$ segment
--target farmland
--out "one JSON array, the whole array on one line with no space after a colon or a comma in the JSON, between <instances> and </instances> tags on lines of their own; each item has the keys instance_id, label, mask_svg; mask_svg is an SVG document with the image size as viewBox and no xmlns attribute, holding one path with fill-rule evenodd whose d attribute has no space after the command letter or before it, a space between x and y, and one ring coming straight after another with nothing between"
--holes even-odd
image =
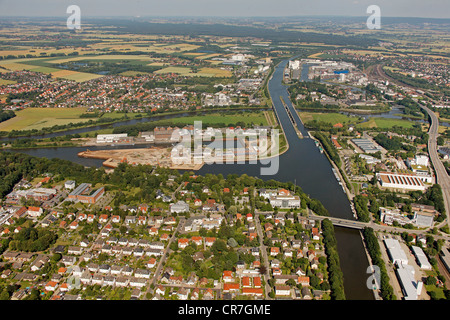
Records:
<instances>
[{"instance_id":1,"label":"farmland","mask_svg":"<svg viewBox=\"0 0 450 320\"><path fill-rule=\"evenodd\" d=\"M157 71L155 72L160 74L169 73L176 73L185 76L192 76L215 77L231 77L232 75L230 71L228 70L224 70L216 68L202 68L197 71L199 72L193 72L191 68L181 67L168 67Z\"/></svg>"},{"instance_id":2,"label":"farmland","mask_svg":"<svg viewBox=\"0 0 450 320\"><path fill-rule=\"evenodd\" d=\"M86 112L86 108L28 108L20 111L16 111L16 117L0 123L0 131L24 130L41 129L45 127L51 127L55 125L62 125L71 123L84 122L93 118L83 119L78 116Z\"/></svg>"}]
</instances>

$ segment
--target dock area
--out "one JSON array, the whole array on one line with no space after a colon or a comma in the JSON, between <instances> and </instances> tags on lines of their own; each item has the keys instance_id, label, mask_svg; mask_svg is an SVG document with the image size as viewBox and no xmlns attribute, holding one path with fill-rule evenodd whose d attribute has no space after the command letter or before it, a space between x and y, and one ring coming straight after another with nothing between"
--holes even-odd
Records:
<instances>
[{"instance_id":1,"label":"dock area","mask_svg":"<svg viewBox=\"0 0 450 320\"><path fill-rule=\"evenodd\" d=\"M121 163L126 163L134 165L150 165L164 167L172 169L185 170L199 170L203 165L203 163L199 164L191 163L193 164L176 164L172 162L171 155L171 149L163 147L152 147L150 148L122 149L112 150L111 149L105 150L97 150L93 151L88 149L78 153L79 157L95 159L104 159L103 166L110 168L116 168Z\"/></svg>"}]
</instances>

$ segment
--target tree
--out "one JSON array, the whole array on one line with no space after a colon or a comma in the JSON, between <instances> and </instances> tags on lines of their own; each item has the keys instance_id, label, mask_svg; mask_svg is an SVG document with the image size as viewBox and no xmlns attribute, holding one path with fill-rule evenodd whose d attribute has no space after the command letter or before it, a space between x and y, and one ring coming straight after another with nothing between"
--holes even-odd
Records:
<instances>
[{"instance_id":1,"label":"tree","mask_svg":"<svg viewBox=\"0 0 450 320\"><path fill-rule=\"evenodd\" d=\"M425 284L428 285L435 285L436 283L436 278L432 276L428 276L425 280Z\"/></svg>"},{"instance_id":2,"label":"tree","mask_svg":"<svg viewBox=\"0 0 450 320\"><path fill-rule=\"evenodd\" d=\"M6 291L8 290L3 290L0 295L0 300L9 300L10 296L8 292Z\"/></svg>"}]
</instances>

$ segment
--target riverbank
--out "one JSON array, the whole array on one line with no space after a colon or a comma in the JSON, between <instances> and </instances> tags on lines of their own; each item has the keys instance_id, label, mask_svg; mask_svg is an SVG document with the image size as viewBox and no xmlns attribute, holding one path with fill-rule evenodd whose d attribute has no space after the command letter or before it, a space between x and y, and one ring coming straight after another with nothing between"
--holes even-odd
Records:
<instances>
[{"instance_id":1,"label":"riverbank","mask_svg":"<svg viewBox=\"0 0 450 320\"><path fill-rule=\"evenodd\" d=\"M242 106L220 107L209 107L208 109L190 110L181 110L177 111L151 114L136 114L132 113L132 117L124 116L124 117L103 121L99 120L95 121L88 120L87 122L73 124L69 125L59 126L55 128L50 127L39 130L15 131L8 132L6 131L0 131L0 141L5 141L17 139L36 138L46 138L46 136L52 137L61 136L67 134L82 133L96 130L95 128L103 129L106 127L116 127L121 124L130 124L140 122L145 122L146 120L155 121L154 119L163 119L168 117L192 115L202 113L208 114L209 113L228 111L232 112L241 111L244 109L258 111L269 108L263 104L259 106ZM104 119L108 119L106 115Z\"/></svg>"}]
</instances>

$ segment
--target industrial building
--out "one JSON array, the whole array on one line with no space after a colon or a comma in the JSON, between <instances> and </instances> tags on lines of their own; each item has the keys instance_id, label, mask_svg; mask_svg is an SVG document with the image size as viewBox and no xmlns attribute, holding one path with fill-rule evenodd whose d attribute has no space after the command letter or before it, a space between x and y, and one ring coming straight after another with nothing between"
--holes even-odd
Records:
<instances>
[{"instance_id":1,"label":"industrial building","mask_svg":"<svg viewBox=\"0 0 450 320\"><path fill-rule=\"evenodd\" d=\"M76 189L69 194L67 199L69 200L83 202L81 203L86 203L95 204L100 197L102 197L105 191L104 187L102 187L92 192L92 188L91 190L92 185L88 183L81 183Z\"/></svg>"},{"instance_id":2,"label":"industrial building","mask_svg":"<svg viewBox=\"0 0 450 320\"><path fill-rule=\"evenodd\" d=\"M397 266L396 271L397 278L402 288L403 295L405 300L417 300L421 292L423 285L422 281L416 281L414 276L415 274L414 267L409 265L408 264L408 258L406 254L401 247L399 241L395 239L385 239L384 242L388 252L388 254L393 264ZM421 256L421 261L426 268L426 262ZM419 256L421 251L417 250Z\"/></svg>"},{"instance_id":3,"label":"industrial building","mask_svg":"<svg viewBox=\"0 0 450 320\"><path fill-rule=\"evenodd\" d=\"M428 259L422 249L422 248L416 246L412 246L411 248L416 258L417 262L417 263L421 269L430 270L432 269L432 267L428 260Z\"/></svg>"},{"instance_id":4,"label":"industrial building","mask_svg":"<svg viewBox=\"0 0 450 320\"><path fill-rule=\"evenodd\" d=\"M388 252L388 254L393 264L399 266L408 264L408 259L405 253L401 247L399 241L395 239L385 239L384 242Z\"/></svg>"},{"instance_id":5,"label":"industrial building","mask_svg":"<svg viewBox=\"0 0 450 320\"><path fill-rule=\"evenodd\" d=\"M97 135L97 143L110 143L119 142L122 140L127 138L129 134L125 133L121 133L123 134L101 134Z\"/></svg>"},{"instance_id":6,"label":"industrial building","mask_svg":"<svg viewBox=\"0 0 450 320\"><path fill-rule=\"evenodd\" d=\"M360 138L350 140L365 153L375 153L379 151L382 151L382 147L377 144L374 142L368 139Z\"/></svg>"},{"instance_id":7,"label":"industrial building","mask_svg":"<svg viewBox=\"0 0 450 320\"><path fill-rule=\"evenodd\" d=\"M441 260L445 266L448 272L450 272L450 253L449 248L443 247L439 255Z\"/></svg>"},{"instance_id":8,"label":"industrial building","mask_svg":"<svg viewBox=\"0 0 450 320\"><path fill-rule=\"evenodd\" d=\"M414 268L408 265L398 267L396 270L397 277L402 289L403 294L405 300L417 300L421 292L423 285L422 281L416 281L414 277Z\"/></svg>"},{"instance_id":9,"label":"industrial building","mask_svg":"<svg viewBox=\"0 0 450 320\"><path fill-rule=\"evenodd\" d=\"M414 214L414 216L415 224L420 227L430 227L432 226L434 222L435 214L423 211L416 211Z\"/></svg>"},{"instance_id":10,"label":"industrial building","mask_svg":"<svg viewBox=\"0 0 450 320\"><path fill-rule=\"evenodd\" d=\"M398 173L385 172L381 172L377 174L377 179L382 187L389 188L399 189L404 190L413 190L424 191L428 188L424 183L420 177L414 174Z\"/></svg>"}]
</instances>

